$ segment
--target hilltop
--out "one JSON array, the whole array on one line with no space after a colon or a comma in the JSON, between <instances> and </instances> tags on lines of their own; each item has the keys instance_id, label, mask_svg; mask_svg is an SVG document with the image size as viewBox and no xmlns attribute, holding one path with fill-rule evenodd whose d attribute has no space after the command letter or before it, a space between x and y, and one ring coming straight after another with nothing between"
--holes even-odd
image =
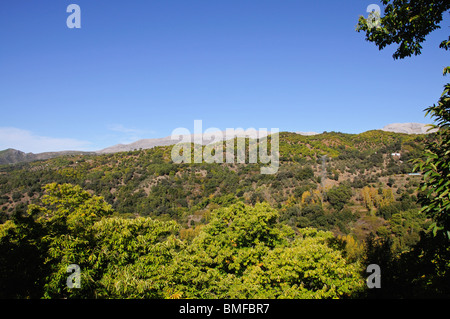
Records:
<instances>
[{"instance_id":1,"label":"hilltop","mask_svg":"<svg viewBox=\"0 0 450 319\"><path fill-rule=\"evenodd\" d=\"M416 123L394 123L385 126L381 129L384 131L409 134L425 134L434 132L437 130L431 128L430 126L426 124Z\"/></svg>"},{"instance_id":2,"label":"hilltop","mask_svg":"<svg viewBox=\"0 0 450 319\"><path fill-rule=\"evenodd\" d=\"M19 150L11 149L0 151L0 165L5 164L10 164L40 160L44 160L66 155L83 155L106 154L131 151L143 149L149 149L161 146L170 146L175 144L186 138L194 142L195 134L174 137L169 136L161 138L143 139L127 144L118 144L93 152L69 151L37 153L26 153ZM413 123L395 123L384 126L380 131L406 134L411 135L422 135L432 133L433 130L429 132L427 124ZM225 132L218 132L218 135L212 135L215 133L203 134L203 139L202 144L205 145L218 137L222 140L226 140L226 136ZM295 132L294 134L311 137L320 136L324 133L311 132ZM255 131L260 138L268 135L268 131ZM234 135L237 137L243 137L246 135L239 131ZM364 136L367 132L355 135ZM254 133L253 138L257 137Z\"/></svg>"},{"instance_id":3,"label":"hilltop","mask_svg":"<svg viewBox=\"0 0 450 319\"><path fill-rule=\"evenodd\" d=\"M14 149L10 148L0 152L0 165L17 163L24 162L30 162L40 160L44 160L67 155L84 155L93 154L92 152L70 151L50 152L36 153L38 154L32 153L27 153Z\"/></svg>"}]
</instances>

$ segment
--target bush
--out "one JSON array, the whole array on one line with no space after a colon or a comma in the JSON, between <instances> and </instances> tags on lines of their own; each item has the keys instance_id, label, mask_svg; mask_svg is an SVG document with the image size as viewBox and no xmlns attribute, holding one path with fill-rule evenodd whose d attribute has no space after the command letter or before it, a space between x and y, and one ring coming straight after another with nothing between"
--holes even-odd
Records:
<instances>
[{"instance_id":1,"label":"bush","mask_svg":"<svg viewBox=\"0 0 450 319\"><path fill-rule=\"evenodd\" d=\"M352 192L351 188L347 185L341 185L339 186L335 186L330 189L326 194L327 201L330 203L333 208L339 211L343 209L343 208L349 201L352 196Z\"/></svg>"}]
</instances>

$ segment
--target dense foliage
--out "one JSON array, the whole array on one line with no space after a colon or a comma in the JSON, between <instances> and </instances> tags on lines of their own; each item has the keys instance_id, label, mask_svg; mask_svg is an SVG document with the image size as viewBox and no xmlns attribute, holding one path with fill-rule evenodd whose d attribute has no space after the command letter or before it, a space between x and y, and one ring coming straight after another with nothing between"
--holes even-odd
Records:
<instances>
[{"instance_id":1,"label":"dense foliage","mask_svg":"<svg viewBox=\"0 0 450 319\"><path fill-rule=\"evenodd\" d=\"M450 296L450 264L449 260L450 242L450 171L449 167L450 159L450 98L449 94L450 84L447 82L438 103L426 108L426 115L430 115L436 121L432 127L438 132L426 141L422 157L415 160L416 164L415 169L424 173L424 178L419 189L424 193L419 198L419 202L422 206L421 212L425 213L432 221L432 235L426 234L422 236L416 248L404 256L411 264L402 264L403 270L417 267L411 272L415 277L403 278L412 285L414 293L409 292L414 296L440 295ZM441 28L440 23L444 20L444 15L450 13L450 2L443 0L414 1L410 0L383 0L384 10L384 15L379 12L372 12L368 20L361 16L356 30L366 32L366 40L375 43L380 50L391 44L397 44L398 48L393 55L394 59L401 59L421 54L422 48L421 44L432 31ZM446 50L450 49L450 36L441 42L439 47ZM399 278L398 271L394 270L390 278ZM450 67L446 66L443 71L444 76L450 73ZM399 292L394 290L389 294L398 296ZM391 265L397 265L396 261L389 260ZM420 260L425 260L419 264L415 261ZM422 274L419 280L418 273Z\"/></svg>"},{"instance_id":2,"label":"dense foliage","mask_svg":"<svg viewBox=\"0 0 450 319\"><path fill-rule=\"evenodd\" d=\"M173 221L160 221L145 217L130 219L115 216L110 206L99 197L91 195L79 187L68 184L50 184L45 187L46 193L42 199L42 206L30 205L25 220L8 221L0 226L0 235L2 292L7 298L13 290L15 297L31 297L64 298L68 297L97 298L262 298L326 298L345 297L361 290L364 284L359 264L345 259L341 251L332 245L334 237L331 233L307 228L296 231L277 222L278 213L266 204L258 204L253 207L240 203L214 211L209 222L192 241L182 241L179 237L179 226ZM15 263L17 255L16 249L34 251L32 259L39 270L29 275L29 267L17 268ZM71 288L67 286L67 266L77 264L81 270L81 288ZM15 280L24 275L26 280L22 280L25 289L17 290ZM12 268L16 274L13 278L6 277Z\"/></svg>"},{"instance_id":3,"label":"dense foliage","mask_svg":"<svg viewBox=\"0 0 450 319\"><path fill-rule=\"evenodd\" d=\"M170 159L171 147L95 156L69 156L43 161L1 167L0 181L3 223L0 227L0 282L3 297L65 298L339 298L370 296L374 293L365 289L365 266L374 263L384 264L379 256L391 256L400 262L418 243L429 224L416 201L423 194L416 191L423 177L410 175L414 166L408 161L422 152L424 136L372 131L357 135L330 132L314 136L281 133L280 142L281 167L275 175L260 175L259 164L173 164ZM67 267L76 263L81 269L81 289L67 288ZM377 254L381 246L390 253ZM392 152L401 153L401 157L393 156Z\"/></svg>"},{"instance_id":4,"label":"dense foliage","mask_svg":"<svg viewBox=\"0 0 450 319\"><path fill-rule=\"evenodd\" d=\"M69 155L53 159L0 167L0 298L267 298L450 297L450 182L449 85L446 85L439 102L426 110L436 121L437 132L427 136L371 131L356 135L332 132L311 136L280 132L280 169L273 175L260 175L260 164L175 164L170 160L171 147L103 155ZM371 15L377 22L360 17L357 29L381 49L394 43L398 45L394 59L421 54L421 44L429 33L438 28L443 16L450 8L448 1L383 0L384 16ZM382 289L367 289L365 268L370 264L378 264L382 271ZM67 285L68 265L80 266L81 288L71 288ZM450 37L439 46L447 50L450 46ZM448 66L443 73L450 73Z\"/></svg>"}]
</instances>

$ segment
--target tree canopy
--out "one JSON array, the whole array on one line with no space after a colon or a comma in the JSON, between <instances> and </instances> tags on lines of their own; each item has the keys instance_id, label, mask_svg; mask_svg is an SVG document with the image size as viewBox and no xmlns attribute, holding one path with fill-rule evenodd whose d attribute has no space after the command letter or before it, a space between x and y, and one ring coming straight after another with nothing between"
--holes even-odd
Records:
<instances>
[{"instance_id":1,"label":"tree canopy","mask_svg":"<svg viewBox=\"0 0 450 319\"><path fill-rule=\"evenodd\" d=\"M110 206L101 198L82 190L79 186L51 184L46 186L41 205L30 205L26 217L0 225L0 248L4 253L0 257L2 263L1 278L5 278L16 259L10 257L26 250L35 252L30 256L21 256L25 260L30 259L42 265L38 272L28 275L28 287L40 282L39 289L33 289L33 297L60 298L331 298L348 297L365 287L359 263L349 262L335 244L333 233L309 228L295 230L277 222L279 214L267 204L258 203L254 207L239 203L214 211L209 222L192 241L182 241L179 236L179 227L176 222L154 220L148 217L124 218L116 216ZM67 266L77 264L81 270L81 288L67 287ZM17 292L21 297L30 297L30 290L24 289Z\"/></svg>"},{"instance_id":2,"label":"tree canopy","mask_svg":"<svg viewBox=\"0 0 450 319\"><path fill-rule=\"evenodd\" d=\"M369 20L361 16L358 21L357 30L366 32L366 40L374 43L381 50L390 45L394 44L398 45L397 49L393 55L394 59L403 59L403 58L421 54L422 44L430 33L435 30L441 28L439 24L442 22L444 13L450 10L450 3L445 0L385 0L381 0L384 7L384 15L375 12L369 15ZM447 42L449 40L444 40L441 45ZM372 20L378 20L376 24Z\"/></svg>"},{"instance_id":3,"label":"tree canopy","mask_svg":"<svg viewBox=\"0 0 450 319\"><path fill-rule=\"evenodd\" d=\"M426 115L430 115L436 122L432 127L438 131L427 138L422 156L414 160L416 164L414 170L421 172L424 177L420 185L420 195L418 200L422 207L421 211L434 221L431 225L432 235L422 232L420 240L413 249L406 253L400 258L380 258L383 262L384 269L391 273L390 278L395 280L401 290L410 290L402 295L421 296L431 294L443 296L449 296L450 274L449 252L450 248L450 106L450 84L447 82L438 103L425 109ZM391 44L399 44L393 56L395 60L421 54L422 44L431 32L439 28L444 14L450 10L450 2L445 0L423 0L419 1L407 0L383 0L384 14L372 12L367 20L361 16L356 30L366 32L366 40L375 43L380 50ZM398 227L403 219L401 215L393 214L391 222L398 231L403 227ZM382 254L390 250L391 241L385 241L377 246ZM450 37L442 41L439 47L448 51L450 45ZM444 76L450 73L450 66L443 69ZM392 295L399 296L399 290L393 289Z\"/></svg>"}]
</instances>

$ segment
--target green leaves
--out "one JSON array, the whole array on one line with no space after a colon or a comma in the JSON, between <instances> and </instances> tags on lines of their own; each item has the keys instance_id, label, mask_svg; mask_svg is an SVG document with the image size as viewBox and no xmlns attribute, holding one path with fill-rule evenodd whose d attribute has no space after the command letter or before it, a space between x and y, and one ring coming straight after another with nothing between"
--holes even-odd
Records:
<instances>
[{"instance_id":1,"label":"green leaves","mask_svg":"<svg viewBox=\"0 0 450 319\"><path fill-rule=\"evenodd\" d=\"M55 235L70 232L77 233L85 230L87 225L91 225L102 217L113 214L112 206L107 204L102 197L95 196L83 190L80 186L76 186L69 184L60 184L52 183L44 187L46 193L42 198L42 203L44 207L30 205L29 209L29 213L33 212L39 215L39 221L48 227Z\"/></svg>"},{"instance_id":2,"label":"green leaves","mask_svg":"<svg viewBox=\"0 0 450 319\"><path fill-rule=\"evenodd\" d=\"M236 204L229 207L216 210L213 214L211 221L186 249L177 254L171 267L175 285L174 290L179 291L187 298L337 298L346 296L362 288L364 284L357 265L348 263L339 252L328 244L334 236L329 232L319 231L313 228L301 229L296 233L291 229L276 223L277 213L266 204L258 204L253 207L241 204Z\"/></svg>"},{"instance_id":3,"label":"green leaves","mask_svg":"<svg viewBox=\"0 0 450 319\"><path fill-rule=\"evenodd\" d=\"M444 92L437 104L427 108L427 113L436 118L438 130L426 144L425 158L416 161L416 169L420 169L424 174L424 179L420 186L420 190L423 192L424 196L419 199L423 207L422 211L432 218L434 222L432 230L434 235L441 231L447 234L450 229L450 168L449 164L450 160L450 133L449 129L450 117L450 105L449 90L450 86L448 83Z\"/></svg>"},{"instance_id":4,"label":"green leaves","mask_svg":"<svg viewBox=\"0 0 450 319\"><path fill-rule=\"evenodd\" d=\"M443 49L448 50L450 49L450 35L448 39L449 40L446 40L442 41L439 47Z\"/></svg>"},{"instance_id":5,"label":"green leaves","mask_svg":"<svg viewBox=\"0 0 450 319\"><path fill-rule=\"evenodd\" d=\"M381 16L381 21L377 28L372 27L369 20L361 16L359 19L356 30L359 32L362 31L366 33L366 40L375 43L380 50L394 43L398 45L397 49L393 55L394 59L403 59L403 58L421 54L422 48L421 43L425 41L426 36L433 31L440 28L439 25L443 18L443 14L450 9L450 5L448 1L441 0L433 1L418 1L406 0L396 1L384 0L384 16ZM443 41L439 47L448 49L448 41Z\"/></svg>"},{"instance_id":6,"label":"green leaves","mask_svg":"<svg viewBox=\"0 0 450 319\"><path fill-rule=\"evenodd\" d=\"M338 210L342 210L345 204L351 199L352 195L352 191L349 185L341 185L339 186L334 186L329 190L327 192L326 196L328 201L333 207L334 208Z\"/></svg>"},{"instance_id":7,"label":"green leaves","mask_svg":"<svg viewBox=\"0 0 450 319\"><path fill-rule=\"evenodd\" d=\"M141 217L130 219L108 216L114 212L102 199L86 192L77 186L52 184L46 187L47 192L42 201L42 206L29 206L30 222L36 220L34 227L42 227L37 240L42 248L39 256L46 267L43 273L42 297L47 298L337 298L349 296L365 286L358 264L348 262L331 243L334 237L332 233L310 228L294 230L277 222L278 213L267 204L246 205L238 203L212 211L209 222L190 243L179 240L179 225L173 221L168 222ZM0 245L21 244L17 240L20 227L9 221L0 228ZM67 288L67 267L71 264L79 265L81 272L81 289Z\"/></svg>"}]
</instances>

